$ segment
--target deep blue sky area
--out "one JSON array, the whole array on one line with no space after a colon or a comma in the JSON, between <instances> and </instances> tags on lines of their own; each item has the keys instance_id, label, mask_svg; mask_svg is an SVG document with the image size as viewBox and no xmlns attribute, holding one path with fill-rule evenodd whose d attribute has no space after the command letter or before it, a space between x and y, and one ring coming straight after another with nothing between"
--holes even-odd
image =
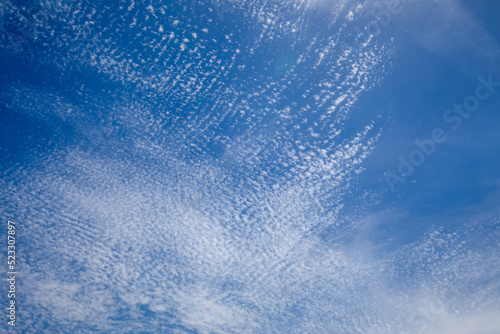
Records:
<instances>
[{"instance_id":1,"label":"deep blue sky area","mask_svg":"<svg viewBox=\"0 0 500 334\"><path fill-rule=\"evenodd\" d=\"M6 280L0 287L1 333L247 333L500 334L499 248L500 150L500 1L447 0L378 0L132 1L64 1L30 2L6 0L0 3L0 200L1 234L0 271L8 276L7 227L15 221L16 291L13 298ZM15 300L15 311L5 309Z\"/></svg>"},{"instance_id":2,"label":"deep blue sky area","mask_svg":"<svg viewBox=\"0 0 500 334\"><path fill-rule=\"evenodd\" d=\"M472 94L479 82L471 73L465 72L451 60L426 50L412 38L412 31L403 33L393 64L393 72L381 85L370 92L362 102L360 110L382 110L391 122L381 141L382 143L366 161L367 173L361 176L362 181L375 187L386 181L381 175L385 170L398 168L400 155L408 159L409 154L417 147L413 140L422 140L430 137L434 128L442 128L447 131L448 139L445 143L437 145L436 152L403 183L398 183L395 193L387 192L387 208L396 208L423 215L442 216L468 214L497 193L496 187L485 179L499 179L498 167L499 159L498 141L494 139L499 125L498 111L500 107L498 93L480 104L480 108L456 130L451 129L450 124L443 121L443 113L455 103L463 103L464 98ZM484 18L483 24L496 39L500 38L498 29L493 29L490 22L498 11L498 5L490 0L476 3L467 2L477 15ZM420 233L415 234L415 228L409 231L414 237L427 230L429 223L440 226L454 225L456 219L442 219L441 221L427 220L416 228ZM483 63L476 75L486 77L491 74L495 78L499 78L498 63ZM460 56L472 63L479 61L468 53ZM371 174L370 170L379 172Z\"/></svg>"}]
</instances>

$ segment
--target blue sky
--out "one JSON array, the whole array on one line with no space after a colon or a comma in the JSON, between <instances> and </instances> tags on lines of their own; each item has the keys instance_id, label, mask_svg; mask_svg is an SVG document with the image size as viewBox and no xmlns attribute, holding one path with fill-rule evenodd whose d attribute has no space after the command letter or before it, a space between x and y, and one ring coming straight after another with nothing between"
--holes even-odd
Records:
<instances>
[{"instance_id":1,"label":"blue sky","mask_svg":"<svg viewBox=\"0 0 500 334\"><path fill-rule=\"evenodd\" d=\"M2 322L5 331L24 333L442 333L496 333L500 332L499 243L500 154L497 130L500 125L500 57L499 5L494 1L423 0L407 1L350 0L157 2L128 0L103 2L69 1L24 4L14 1L1 2L0 128L1 218L18 222L18 325L14 328ZM419 147L414 142L430 139L437 128L446 136L414 171L391 187L386 178L388 170L396 176L401 157L408 160ZM477 87L490 94L455 130L445 116L448 110L477 94ZM372 36L357 37L367 29ZM7 263L4 251L0 263ZM0 302L8 305L3 293Z\"/></svg>"}]
</instances>

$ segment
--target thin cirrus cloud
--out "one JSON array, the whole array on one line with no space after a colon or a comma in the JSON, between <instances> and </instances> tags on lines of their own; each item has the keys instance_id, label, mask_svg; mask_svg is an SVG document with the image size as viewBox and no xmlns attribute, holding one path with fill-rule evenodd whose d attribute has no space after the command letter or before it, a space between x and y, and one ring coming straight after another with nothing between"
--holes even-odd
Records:
<instances>
[{"instance_id":1,"label":"thin cirrus cloud","mask_svg":"<svg viewBox=\"0 0 500 334\"><path fill-rule=\"evenodd\" d=\"M172 31L163 35L159 25L143 27L154 33L137 35L129 47L122 44L122 30L104 25L109 36L105 46L99 39L100 29L86 24L89 14L101 27L113 10L83 14L83 3L66 4L72 9L58 12L60 25L72 28L53 32L53 43L46 48L57 56L38 59L39 63L64 71L69 63L76 62L74 70L92 71L106 83L103 88L79 86L79 100L25 83L14 83L0 96L4 104L47 125L57 119L57 136L70 128L73 134L44 152L33 150L27 165L7 175L2 211L17 217L29 242L24 245L26 256L21 258L26 332L44 331L44 321L70 332L81 329L105 332L155 331L214 333L410 333L461 330L499 330L497 321L482 327L481 322L495 314L494 306L498 299L494 273L487 272L499 259L493 240L479 247L473 239L488 232L472 225L457 232L438 228L396 251L387 249L387 241L375 239L367 246L346 239L365 240L345 206L357 188L356 176L363 171L362 164L375 148L381 131L372 119L354 129L345 126L360 98L387 76L393 46L382 38L373 40L364 50L337 49L345 37L341 32L322 35L316 28L330 29L349 13L351 26L365 13L363 5L351 5L346 1L327 6L323 1L304 1L276 7L271 3L239 3L249 14L244 19L248 27L255 27L253 38L243 41L230 33L211 36L216 23L194 24L183 11L177 18L167 17L162 6L148 6L143 14L128 6L122 17L131 29L150 16L170 22ZM323 26L307 16L327 8L332 16ZM362 223L374 227L382 218L369 211ZM274 56L290 64L293 70L276 69ZM114 93L112 86L135 88L131 95ZM57 46L67 42L74 50L70 55L59 53ZM41 39L51 33L40 28L35 34ZM240 80L225 80L237 69ZM479 289L474 286L480 277L488 279ZM287 52L291 39L299 53ZM270 120L276 123L264 132L260 129ZM108 98L101 100L91 95L96 90ZM283 37L285 46L271 47ZM331 228L328 238L321 234L327 226ZM72 40L68 34L86 37ZM380 195L366 192L366 198ZM499 222L491 221L492 231Z\"/></svg>"}]
</instances>

